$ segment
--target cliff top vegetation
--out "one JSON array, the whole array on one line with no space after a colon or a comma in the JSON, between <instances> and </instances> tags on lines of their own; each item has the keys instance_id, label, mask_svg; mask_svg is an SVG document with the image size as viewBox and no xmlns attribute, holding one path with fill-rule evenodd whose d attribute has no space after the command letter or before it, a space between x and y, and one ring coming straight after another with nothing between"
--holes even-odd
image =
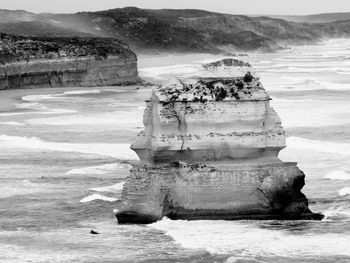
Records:
<instances>
[{"instance_id":1,"label":"cliff top vegetation","mask_svg":"<svg viewBox=\"0 0 350 263\"><path fill-rule=\"evenodd\" d=\"M127 45L115 39L111 38L87 37L32 37L16 36L0 33L0 64L4 64L12 62L24 61L28 61L36 59L51 59L70 58L92 56L98 59L106 59L109 55L120 56L135 56L135 54L131 51Z\"/></svg>"}]
</instances>

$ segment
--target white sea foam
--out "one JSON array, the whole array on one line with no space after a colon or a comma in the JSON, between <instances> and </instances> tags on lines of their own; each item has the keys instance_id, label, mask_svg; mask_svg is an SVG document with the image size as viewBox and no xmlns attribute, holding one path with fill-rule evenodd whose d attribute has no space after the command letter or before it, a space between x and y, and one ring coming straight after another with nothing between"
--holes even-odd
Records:
<instances>
[{"instance_id":1,"label":"white sea foam","mask_svg":"<svg viewBox=\"0 0 350 263\"><path fill-rule=\"evenodd\" d=\"M63 114L72 113L76 113L76 110L62 109L48 109L48 111L46 112L42 112L39 114Z\"/></svg>"},{"instance_id":2,"label":"white sea foam","mask_svg":"<svg viewBox=\"0 0 350 263\"><path fill-rule=\"evenodd\" d=\"M63 95L76 95L91 94L98 94L102 92L100 90L96 90L96 89L94 90L82 90L68 91L63 93Z\"/></svg>"},{"instance_id":3,"label":"white sea foam","mask_svg":"<svg viewBox=\"0 0 350 263\"><path fill-rule=\"evenodd\" d=\"M149 226L155 228L164 232L175 240L175 242L186 248L193 249L204 249L212 253L238 255L247 259L251 259L255 257L277 257L299 257L302 255L313 259L321 255L350 256L350 247L349 249L350 236L343 234L298 234L294 234L281 230L277 231L260 228L252 222L212 221L186 221L180 220L172 221L168 219L164 219Z\"/></svg>"},{"instance_id":4,"label":"white sea foam","mask_svg":"<svg viewBox=\"0 0 350 263\"><path fill-rule=\"evenodd\" d=\"M349 83L333 83L322 81L318 83L320 84L319 85L318 89L327 90L344 90L350 90L350 86ZM349 73L350 75L350 72Z\"/></svg>"},{"instance_id":5,"label":"white sea foam","mask_svg":"<svg viewBox=\"0 0 350 263\"><path fill-rule=\"evenodd\" d=\"M131 165L127 164L115 163L111 163L113 164L108 164L97 166L93 166L80 168L74 169L71 170L66 173L68 175L88 175L92 174L97 175L101 175L106 174L115 170L120 169L130 169L131 167Z\"/></svg>"},{"instance_id":6,"label":"white sea foam","mask_svg":"<svg viewBox=\"0 0 350 263\"><path fill-rule=\"evenodd\" d=\"M259 66L260 65L269 64L273 62L269 60L266 61L262 60L255 60L257 61L252 61L250 62L253 66L255 68L257 67L255 66L256 64L258 68Z\"/></svg>"},{"instance_id":7,"label":"white sea foam","mask_svg":"<svg viewBox=\"0 0 350 263\"><path fill-rule=\"evenodd\" d=\"M350 187L345 187L339 190L339 196L343 196L350 195Z\"/></svg>"},{"instance_id":8,"label":"white sea foam","mask_svg":"<svg viewBox=\"0 0 350 263\"><path fill-rule=\"evenodd\" d=\"M61 109L55 109L49 108L46 106L37 102L26 102L24 103L16 104L16 107L19 108L24 109L39 110L39 112L25 112L15 113L11 113L8 115L31 114L45 114L43 115L52 114L60 114L69 113L73 113L77 112L75 110Z\"/></svg>"},{"instance_id":9,"label":"white sea foam","mask_svg":"<svg viewBox=\"0 0 350 263\"><path fill-rule=\"evenodd\" d=\"M276 64L272 66L268 67L260 67L260 71L262 71L272 73L308 73L329 72L335 72L339 71L344 72L350 72L350 67L346 66L341 67L337 66L337 63L333 62L317 61L313 61L315 62L298 62L300 63L291 62L283 64Z\"/></svg>"},{"instance_id":10,"label":"white sea foam","mask_svg":"<svg viewBox=\"0 0 350 263\"><path fill-rule=\"evenodd\" d=\"M23 180L15 185L10 186L6 186L0 187L0 199L3 198L7 198L15 196L27 195L41 193L49 192L53 192L54 190L51 185L43 184L32 183L31 181L26 179L27 180Z\"/></svg>"},{"instance_id":11,"label":"white sea foam","mask_svg":"<svg viewBox=\"0 0 350 263\"><path fill-rule=\"evenodd\" d=\"M113 102L108 104L107 105L107 106L112 107L130 107L137 108L143 110L145 109L144 102L135 103L125 102Z\"/></svg>"},{"instance_id":12,"label":"white sea foam","mask_svg":"<svg viewBox=\"0 0 350 263\"><path fill-rule=\"evenodd\" d=\"M6 113L4 112L2 113L0 113L0 117L4 117L15 116L29 114L41 113L39 112L6 112Z\"/></svg>"},{"instance_id":13,"label":"white sea foam","mask_svg":"<svg viewBox=\"0 0 350 263\"><path fill-rule=\"evenodd\" d=\"M276 110L281 118L283 126L288 128L291 127L319 127L343 125L349 123L350 123L350 119L344 117L350 114L350 103L344 101L340 103L334 99L334 101L328 100L330 101L315 99L278 99L274 98L271 103L271 104Z\"/></svg>"},{"instance_id":14,"label":"white sea foam","mask_svg":"<svg viewBox=\"0 0 350 263\"><path fill-rule=\"evenodd\" d=\"M120 182L122 183L118 183L113 185L102 187L98 187L89 189L89 190L97 192L118 192L122 191L123 187L125 182Z\"/></svg>"},{"instance_id":15,"label":"white sea foam","mask_svg":"<svg viewBox=\"0 0 350 263\"><path fill-rule=\"evenodd\" d=\"M316 79L311 79L310 77L300 76L294 76L290 77L286 76L282 76L278 78L274 78L265 76L264 80L262 81L264 86L267 90L278 91L293 91L298 90L296 91L328 90L343 91L350 90L350 83L342 83L323 81Z\"/></svg>"},{"instance_id":16,"label":"white sea foam","mask_svg":"<svg viewBox=\"0 0 350 263\"><path fill-rule=\"evenodd\" d=\"M48 107L44 105L37 102L26 102L24 103L16 104L16 105L17 108L26 109L44 110L47 110L48 108Z\"/></svg>"},{"instance_id":17,"label":"white sea foam","mask_svg":"<svg viewBox=\"0 0 350 263\"><path fill-rule=\"evenodd\" d=\"M332 180L350 180L350 173L342 170L334 170L336 171L332 171L326 174L324 178Z\"/></svg>"},{"instance_id":18,"label":"white sea foam","mask_svg":"<svg viewBox=\"0 0 350 263\"><path fill-rule=\"evenodd\" d=\"M314 150L313 151L329 153L343 155L350 155L350 144L348 143L336 143L323 141L311 140L303 138L297 137L288 137L286 141L287 143L287 147L289 148L304 149Z\"/></svg>"},{"instance_id":19,"label":"white sea foam","mask_svg":"<svg viewBox=\"0 0 350 263\"><path fill-rule=\"evenodd\" d=\"M45 111L32 111L18 112L4 113L0 113L0 117L16 116L21 115L32 115L36 114L41 115L60 114L73 113L77 112L75 110L61 109L48 109Z\"/></svg>"},{"instance_id":20,"label":"white sea foam","mask_svg":"<svg viewBox=\"0 0 350 263\"><path fill-rule=\"evenodd\" d=\"M75 110L61 109L52 109L41 103L39 103L43 101L54 100L59 100L66 99L67 96L73 95L96 94L101 93L101 91L99 90L76 90L72 91L68 91L61 93L50 94L28 95L22 97L22 101L26 101L25 102L17 104L16 107L18 108L25 109L38 110L41 112L24 112L19 114L31 114L35 113L46 114L57 114L72 113L76 112ZM19 113L15 113L13 114L17 114Z\"/></svg>"},{"instance_id":21,"label":"white sea foam","mask_svg":"<svg viewBox=\"0 0 350 263\"><path fill-rule=\"evenodd\" d=\"M95 194L87 196L80 200L81 203L92 202L90 201L100 200L110 202L114 202L118 200L117 198L108 197L98 194Z\"/></svg>"},{"instance_id":22,"label":"white sea foam","mask_svg":"<svg viewBox=\"0 0 350 263\"><path fill-rule=\"evenodd\" d=\"M113 157L122 160L137 160L138 158L136 154L130 149L129 144L123 144L101 143L91 143L87 144L79 143L72 143L50 142L44 141L38 138L34 137L22 137L16 136L0 135L0 145L2 149L10 148L31 149L45 150L67 152L75 152L89 154L93 154Z\"/></svg>"},{"instance_id":23,"label":"white sea foam","mask_svg":"<svg viewBox=\"0 0 350 263\"><path fill-rule=\"evenodd\" d=\"M348 206L340 205L335 205L324 211L321 213L325 216L324 217L323 221L350 221L350 209Z\"/></svg>"},{"instance_id":24,"label":"white sea foam","mask_svg":"<svg viewBox=\"0 0 350 263\"><path fill-rule=\"evenodd\" d=\"M24 123L14 122L0 122L0 125L4 125L15 126L25 126L25 124Z\"/></svg>"},{"instance_id":25,"label":"white sea foam","mask_svg":"<svg viewBox=\"0 0 350 263\"><path fill-rule=\"evenodd\" d=\"M140 107L132 111L122 111L110 112L95 114L85 114L77 115L61 116L49 118L35 118L26 120L25 122L32 125L48 125L53 126L70 125L74 126L81 125L100 126L103 125L112 126L115 128L121 128L130 129L139 127L143 127L142 118L144 107Z\"/></svg>"},{"instance_id":26,"label":"white sea foam","mask_svg":"<svg viewBox=\"0 0 350 263\"><path fill-rule=\"evenodd\" d=\"M31 187L25 186L21 185L23 186L5 187L0 187L0 199L3 198L8 198L13 196L17 196L34 194L44 192L46 192L47 191L43 189L38 187Z\"/></svg>"},{"instance_id":27,"label":"white sea foam","mask_svg":"<svg viewBox=\"0 0 350 263\"><path fill-rule=\"evenodd\" d=\"M326 68L306 68L290 67L287 67L283 68L275 68L263 69L264 72L275 73L313 73L320 72L329 71L332 69Z\"/></svg>"},{"instance_id":28,"label":"white sea foam","mask_svg":"<svg viewBox=\"0 0 350 263\"><path fill-rule=\"evenodd\" d=\"M336 73L342 75L350 75L350 72L348 71L336 70Z\"/></svg>"},{"instance_id":29,"label":"white sea foam","mask_svg":"<svg viewBox=\"0 0 350 263\"><path fill-rule=\"evenodd\" d=\"M300 56L302 57L296 56L285 56L287 57L276 58L272 59L275 61L282 62L289 62L293 63L298 62L311 62L315 63L317 61L325 61L323 60L329 61L329 57L309 56Z\"/></svg>"},{"instance_id":30,"label":"white sea foam","mask_svg":"<svg viewBox=\"0 0 350 263\"><path fill-rule=\"evenodd\" d=\"M22 97L23 102L24 101L35 102L39 102L41 101L53 99L55 96L55 94L44 94L42 95L27 95Z\"/></svg>"},{"instance_id":31,"label":"white sea foam","mask_svg":"<svg viewBox=\"0 0 350 263\"><path fill-rule=\"evenodd\" d=\"M74 95L96 94L98 94L102 92L99 90L93 89L95 90L80 90L68 91L61 93L48 94L30 95L23 96L22 99L24 101L34 102L38 102L48 100L55 100L64 99L65 96Z\"/></svg>"}]
</instances>

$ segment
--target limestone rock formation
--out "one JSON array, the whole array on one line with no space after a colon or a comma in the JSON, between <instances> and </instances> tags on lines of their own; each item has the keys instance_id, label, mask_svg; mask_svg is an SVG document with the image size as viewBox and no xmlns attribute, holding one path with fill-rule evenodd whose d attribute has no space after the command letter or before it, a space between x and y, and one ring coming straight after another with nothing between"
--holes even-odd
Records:
<instances>
[{"instance_id":1,"label":"limestone rock formation","mask_svg":"<svg viewBox=\"0 0 350 263\"><path fill-rule=\"evenodd\" d=\"M321 219L322 215L312 213L308 207L308 200L301 192L304 182L304 175L294 163L282 162L278 157L279 151L285 147L285 134L282 128L280 119L269 103L270 99L250 65L232 58L204 65L202 70L193 75L177 79L155 89L147 105L144 115L145 130L141 133L131 147L140 157L140 163L133 167L122 192L122 202L116 215L119 223L149 223L160 219L164 216L174 219L224 219L228 220L243 219Z\"/></svg>"},{"instance_id":2,"label":"limestone rock formation","mask_svg":"<svg viewBox=\"0 0 350 263\"><path fill-rule=\"evenodd\" d=\"M4 34L0 34L0 89L30 88L37 87L58 87L81 86L98 86L119 85L135 83L139 81L136 55L126 46L114 39L84 38L32 38L13 36Z\"/></svg>"}]
</instances>

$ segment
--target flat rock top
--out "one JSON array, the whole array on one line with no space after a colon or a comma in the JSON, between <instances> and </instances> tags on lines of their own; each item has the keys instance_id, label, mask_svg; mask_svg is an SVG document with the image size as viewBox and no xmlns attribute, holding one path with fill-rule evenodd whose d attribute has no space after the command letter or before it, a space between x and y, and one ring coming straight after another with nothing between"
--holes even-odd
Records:
<instances>
[{"instance_id":1,"label":"flat rock top","mask_svg":"<svg viewBox=\"0 0 350 263\"><path fill-rule=\"evenodd\" d=\"M243 77L249 72L252 76L256 76L256 73L249 63L238 60L236 59L229 58L201 65L203 69L193 74L193 78L195 76L201 78L201 77L210 78L222 78Z\"/></svg>"},{"instance_id":2,"label":"flat rock top","mask_svg":"<svg viewBox=\"0 0 350 263\"><path fill-rule=\"evenodd\" d=\"M184 76L170 81L166 84L155 89L153 96L153 98L163 102L179 101L184 102L188 101L195 102L200 102L204 103L208 101L235 101L258 100L266 100L270 99L259 80L255 75L253 68L248 63L234 59L225 59L218 61L203 65L201 70L193 74Z\"/></svg>"}]
</instances>

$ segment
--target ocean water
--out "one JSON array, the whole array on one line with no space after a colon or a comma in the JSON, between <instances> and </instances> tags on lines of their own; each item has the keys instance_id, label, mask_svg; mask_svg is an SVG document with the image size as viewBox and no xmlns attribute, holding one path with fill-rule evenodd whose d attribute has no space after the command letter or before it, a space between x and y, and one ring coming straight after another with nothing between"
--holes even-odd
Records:
<instances>
[{"instance_id":1,"label":"ocean water","mask_svg":"<svg viewBox=\"0 0 350 263\"><path fill-rule=\"evenodd\" d=\"M176 262L336 262L350 262L350 40L338 39L311 46L300 46L272 54L250 54L238 58L250 62L259 73L262 83L273 99L272 104L279 114L287 133L287 148L280 153L281 160L298 161L300 168L306 173L306 184L303 190L310 200L310 209L325 214L324 221L172 221L166 218L159 222L149 225L118 225L113 211L117 206L125 179L133 162L137 161L137 157L128 147L143 126L142 117L146 99L150 96L150 87L120 87L66 88L1 91L0 108L0 262ZM140 76L156 83L161 83L177 75L190 73L198 69L202 63L221 58L217 56L205 54L139 56ZM90 235L90 230L98 231L98 235Z\"/></svg>"}]
</instances>

